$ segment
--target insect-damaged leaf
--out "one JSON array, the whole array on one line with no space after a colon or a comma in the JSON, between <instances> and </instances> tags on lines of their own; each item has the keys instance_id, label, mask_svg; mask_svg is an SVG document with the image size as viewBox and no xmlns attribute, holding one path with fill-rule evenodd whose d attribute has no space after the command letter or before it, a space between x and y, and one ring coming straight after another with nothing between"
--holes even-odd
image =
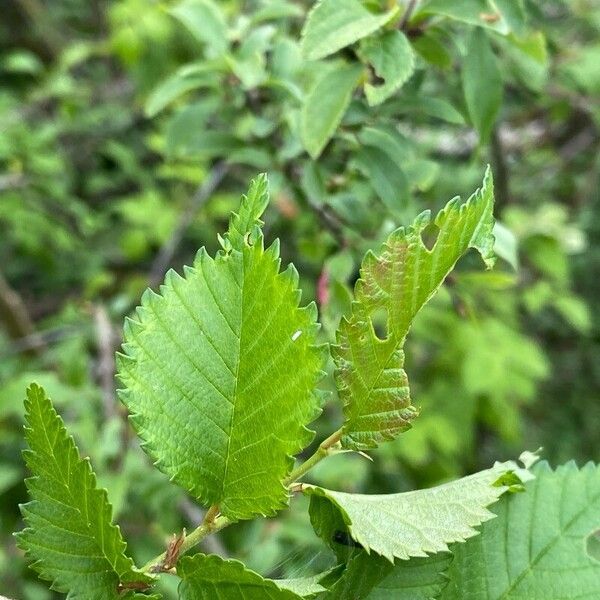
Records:
<instances>
[{"instance_id":1,"label":"insect-damaged leaf","mask_svg":"<svg viewBox=\"0 0 600 600\"><path fill-rule=\"evenodd\" d=\"M377 254L369 252L363 260L360 279L356 283L351 315L343 319L337 333L337 344L333 349L336 382L346 417L342 442L344 447L354 449L371 448L407 429L418 412L411 404L406 373L403 369L404 358L402 347L414 317L440 286L459 258L470 248L477 248L488 267L493 264L493 185L489 169L481 188L464 203L458 198L452 199L436 217L434 223L438 230L436 242L430 251L422 239L423 232L430 224L430 212L422 213L409 229L399 228L391 234ZM382 339L376 334L373 325L373 317L382 310L387 318L387 336Z\"/></svg>"}]
</instances>

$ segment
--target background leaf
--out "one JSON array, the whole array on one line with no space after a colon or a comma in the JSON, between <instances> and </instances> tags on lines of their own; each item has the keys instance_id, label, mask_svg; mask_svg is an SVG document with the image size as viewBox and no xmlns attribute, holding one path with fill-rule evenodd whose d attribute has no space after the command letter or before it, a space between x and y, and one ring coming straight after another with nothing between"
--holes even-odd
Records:
<instances>
[{"instance_id":1,"label":"background leaf","mask_svg":"<svg viewBox=\"0 0 600 600\"><path fill-rule=\"evenodd\" d=\"M185 0L172 9L171 13L184 24L193 35L200 41L206 44L209 49L209 55L218 56L226 52L228 45L228 31L223 14L217 3L210 0Z\"/></svg>"},{"instance_id":2,"label":"background leaf","mask_svg":"<svg viewBox=\"0 0 600 600\"><path fill-rule=\"evenodd\" d=\"M302 110L301 121L301 131L303 144L311 157L317 158L337 128L349 105L353 93L363 72L361 65L347 64L325 69L320 74L305 99Z\"/></svg>"},{"instance_id":3,"label":"background leaf","mask_svg":"<svg viewBox=\"0 0 600 600\"><path fill-rule=\"evenodd\" d=\"M387 22L397 13L397 8L381 14L375 14L368 11L359 0L319 0L309 14L302 32L302 50L307 59L314 60L323 58L367 36L383 26Z\"/></svg>"},{"instance_id":4,"label":"background leaf","mask_svg":"<svg viewBox=\"0 0 600 600\"><path fill-rule=\"evenodd\" d=\"M463 87L467 108L472 122L479 134L482 143L486 143L489 139L493 127L495 123L501 106L503 89L502 79L496 58L487 35L483 29L477 27L470 35L466 50L463 67Z\"/></svg>"},{"instance_id":5,"label":"background leaf","mask_svg":"<svg viewBox=\"0 0 600 600\"><path fill-rule=\"evenodd\" d=\"M375 70L376 75L385 81L376 85L369 83L365 83L365 92L368 103L372 106L380 104L390 97L395 92L409 79L415 69L415 62L414 53L408 40L404 34L398 30L394 30L365 38L360 47L360 53L363 60L370 62Z\"/></svg>"}]
</instances>

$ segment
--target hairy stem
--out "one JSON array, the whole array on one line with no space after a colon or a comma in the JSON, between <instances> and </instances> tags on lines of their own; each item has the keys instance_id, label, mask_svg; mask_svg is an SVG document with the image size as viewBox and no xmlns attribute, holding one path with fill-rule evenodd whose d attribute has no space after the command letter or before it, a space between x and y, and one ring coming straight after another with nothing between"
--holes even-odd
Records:
<instances>
[{"instance_id":1,"label":"hairy stem","mask_svg":"<svg viewBox=\"0 0 600 600\"><path fill-rule=\"evenodd\" d=\"M184 539L179 549L179 555L182 555L198 544L206 537L217 532L234 522L224 516L219 516L219 506L213 505L208 510L202 523L188 535ZM314 466L333 452L335 447L340 441L342 434L342 428L332 434L321 443L313 455L293 470L284 481L284 485L289 486L310 471ZM140 570L145 573L162 573L167 555L167 550L145 564Z\"/></svg>"},{"instance_id":2,"label":"hairy stem","mask_svg":"<svg viewBox=\"0 0 600 600\"><path fill-rule=\"evenodd\" d=\"M293 470L288 477L284 480L284 484L288 486L296 481L303 476L309 471L318 463L329 455L336 444L340 441L342 434L342 429L339 429L323 441L312 456Z\"/></svg>"},{"instance_id":3,"label":"hairy stem","mask_svg":"<svg viewBox=\"0 0 600 600\"><path fill-rule=\"evenodd\" d=\"M217 532L232 523L227 517L221 516L210 521L204 520L204 522L184 538L179 550L179 554L182 555L202 541L207 536ZM167 553L166 551L152 559L142 567L141 571L145 573L152 573L161 572L162 568Z\"/></svg>"},{"instance_id":4,"label":"hairy stem","mask_svg":"<svg viewBox=\"0 0 600 600\"><path fill-rule=\"evenodd\" d=\"M400 30L404 30L407 26L410 19L418 3L418 0L409 0L406 8L404 13L398 26Z\"/></svg>"}]
</instances>

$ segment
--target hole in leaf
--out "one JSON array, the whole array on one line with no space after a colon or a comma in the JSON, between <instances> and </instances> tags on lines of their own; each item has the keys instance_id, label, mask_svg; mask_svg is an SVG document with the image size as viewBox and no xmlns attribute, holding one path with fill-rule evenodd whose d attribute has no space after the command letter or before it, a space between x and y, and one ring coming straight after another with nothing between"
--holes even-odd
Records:
<instances>
[{"instance_id":1,"label":"hole in leaf","mask_svg":"<svg viewBox=\"0 0 600 600\"><path fill-rule=\"evenodd\" d=\"M424 244L430 252L432 251L438 238L439 233L440 231L438 226L434 223L430 222L421 233L421 237Z\"/></svg>"},{"instance_id":2,"label":"hole in leaf","mask_svg":"<svg viewBox=\"0 0 600 600\"><path fill-rule=\"evenodd\" d=\"M388 311L384 308L378 308L371 314L371 319L376 336L382 341L388 338L388 334L387 328L388 318Z\"/></svg>"},{"instance_id":3,"label":"hole in leaf","mask_svg":"<svg viewBox=\"0 0 600 600\"><path fill-rule=\"evenodd\" d=\"M591 533L586 540L586 551L589 557L598 562L600 562L600 530Z\"/></svg>"}]
</instances>

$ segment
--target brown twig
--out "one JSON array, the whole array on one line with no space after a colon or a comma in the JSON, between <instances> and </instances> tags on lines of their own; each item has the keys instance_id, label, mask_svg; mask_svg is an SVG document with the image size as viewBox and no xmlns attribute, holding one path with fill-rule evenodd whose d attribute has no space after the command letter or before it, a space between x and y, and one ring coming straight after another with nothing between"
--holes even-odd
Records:
<instances>
[{"instance_id":1,"label":"brown twig","mask_svg":"<svg viewBox=\"0 0 600 600\"><path fill-rule=\"evenodd\" d=\"M36 333L34 324L30 316L26 306L21 297L9 284L0 271L0 318L3 322L7 332L11 339L19 341L25 338L29 340L29 343L26 352L32 354L41 354L44 347L44 343L41 337Z\"/></svg>"},{"instance_id":2,"label":"brown twig","mask_svg":"<svg viewBox=\"0 0 600 600\"><path fill-rule=\"evenodd\" d=\"M194 526L203 521L205 517L204 511L187 498L185 498L179 503L179 507L189 523ZM218 535L213 535L205 538L201 543L205 550L212 554L216 554L222 557L227 558L229 554Z\"/></svg>"},{"instance_id":3,"label":"brown twig","mask_svg":"<svg viewBox=\"0 0 600 600\"><path fill-rule=\"evenodd\" d=\"M398 28L403 31L406 29L410 19L418 3L418 0L409 0L406 8L399 23Z\"/></svg>"},{"instance_id":4,"label":"brown twig","mask_svg":"<svg viewBox=\"0 0 600 600\"><path fill-rule=\"evenodd\" d=\"M184 236L199 209L210 197L218 187L228 172L230 167L225 161L220 161L214 167L209 175L198 188L191 200L187 208L183 211L177 224L170 237L163 246L152 264L149 282L150 287L156 287L161 283Z\"/></svg>"},{"instance_id":5,"label":"brown twig","mask_svg":"<svg viewBox=\"0 0 600 600\"><path fill-rule=\"evenodd\" d=\"M506 162L506 155L498 129L498 127L494 127L491 134L490 145L491 156L494 175L494 195L496 199L497 206L500 208L504 207L511 202L509 184L509 171Z\"/></svg>"},{"instance_id":6,"label":"brown twig","mask_svg":"<svg viewBox=\"0 0 600 600\"><path fill-rule=\"evenodd\" d=\"M114 355L117 342L113 327L105 307L100 304L93 306L93 315L95 327L98 353L97 374L102 394L104 413L107 420L119 415L115 392L114 379L116 369Z\"/></svg>"}]
</instances>

